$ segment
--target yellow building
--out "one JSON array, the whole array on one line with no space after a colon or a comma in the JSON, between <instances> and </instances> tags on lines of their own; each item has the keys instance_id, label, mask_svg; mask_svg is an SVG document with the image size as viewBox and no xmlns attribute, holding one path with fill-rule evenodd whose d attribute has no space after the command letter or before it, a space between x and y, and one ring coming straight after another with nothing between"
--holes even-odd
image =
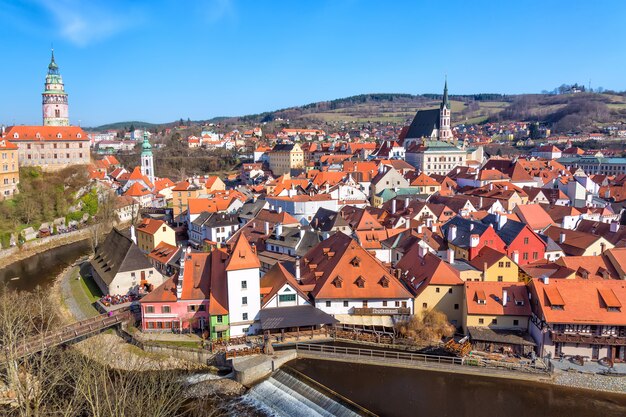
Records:
<instances>
[{"instance_id":1,"label":"yellow building","mask_svg":"<svg viewBox=\"0 0 626 417\"><path fill-rule=\"evenodd\" d=\"M19 181L18 146L15 144L10 142L6 139L0 139L0 200L10 198L17 192L17 188Z\"/></svg>"},{"instance_id":2,"label":"yellow building","mask_svg":"<svg viewBox=\"0 0 626 417\"><path fill-rule=\"evenodd\" d=\"M173 214L175 218L188 209L188 200L198 198L202 194L207 193L203 183L198 184L193 182L183 181L176 184L172 191Z\"/></svg>"},{"instance_id":3,"label":"yellow building","mask_svg":"<svg viewBox=\"0 0 626 417\"><path fill-rule=\"evenodd\" d=\"M168 225L164 221L146 218L136 227L136 234L137 244L144 253L149 253L158 245L163 242L176 247L176 240L175 231Z\"/></svg>"},{"instance_id":4,"label":"yellow building","mask_svg":"<svg viewBox=\"0 0 626 417\"><path fill-rule=\"evenodd\" d=\"M464 286L463 330L466 335L471 327L488 328L494 330L512 330L527 331L531 311L527 288L524 283L497 282L466 282Z\"/></svg>"},{"instance_id":5,"label":"yellow building","mask_svg":"<svg viewBox=\"0 0 626 417\"><path fill-rule=\"evenodd\" d=\"M269 162L270 168L275 177L283 174L290 173L292 169L304 169L304 153L299 144L277 144L269 153Z\"/></svg>"},{"instance_id":6,"label":"yellow building","mask_svg":"<svg viewBox=\"0 0 626 417\"><path fill-rule=\"evenodd\" d=\"M484 247L475 258L470 261L470 264L482 272L481 277L481 281L496 282L516 282L520 281L519 276L519 267L513 260L506 255L489 247Z\"/></svg>"},{"instance_id":7,"label":"yellow building","mask_svg":"<svg viewBox=\"0 0 626 417\"><path fill-rule=\"evenodd\" d=\"M414 295L414 307L413 311L417 314L424 310L434 309L443 312L455 327L462 327L463 282L459 276L459 272L449 264L428 251L425 247L418 244L412 247L397 264L399 275Z\"/></svg>"}]
</instances>

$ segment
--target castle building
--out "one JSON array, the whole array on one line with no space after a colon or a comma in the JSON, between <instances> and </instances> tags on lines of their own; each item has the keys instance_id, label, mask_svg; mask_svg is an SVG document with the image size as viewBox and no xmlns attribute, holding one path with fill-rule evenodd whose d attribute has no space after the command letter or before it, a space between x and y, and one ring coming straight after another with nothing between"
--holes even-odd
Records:
<instances>
[{"instance_id":1,"label":"castle building","mask_svg":"<svg viewBox=\"0 0 626 417\"><path fill-rule=\"evenodd\" d=\"M45 82L45 90L43 94L43 126L12 126L2 130L1 139L7 140L18 146L18 160L19 166L39 166L48 171L60 169L73 165L82 165L90 163L90 139L81 127L70 126L67 96L59 69L52 54Z\"/></svg>"},{"instance_id":2,"label":"castle building","mask_svg":"<svg viewBox=\"0 0 626 417\"><path fill-rule=\"evenodd\" d=\"M54 57L54 51L52 51L51 61L48 67L48 71L45 82L45 88L42 94L43 122L43 126L69 126L69 115L68 96L64 89L64 84Z\"/></svg>"},{"instance_id":3,"label":"castle building","mask_svg":"<svg viewBox=\"0 0 626 417\"><path fill-rule=\"evenodd\" d=\"M150 143L147 131L144 131L142 148L141 157L141 173L149 179L152 184L154 184L155 177L154 176L154 171L153 160L152 147Z\"/></svg>"}]
</instances>

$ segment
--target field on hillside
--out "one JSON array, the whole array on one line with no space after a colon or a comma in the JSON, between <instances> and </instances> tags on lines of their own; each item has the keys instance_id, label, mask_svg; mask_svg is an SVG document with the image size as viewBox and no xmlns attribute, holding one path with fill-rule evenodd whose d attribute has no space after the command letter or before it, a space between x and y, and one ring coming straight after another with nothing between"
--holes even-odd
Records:
<instances>
[{"instance_id":1,"label":"field on hillside","mask_svg":"<svg viewBox=\"0 0 626 417\"><path fill-rule=\"evenodd\" d=\"M311 112L297 117L292 122L301 119L313 120L322 123L340 124L347 123L390 123L401 124L410 122L418 110L438 107L441 101L430 100L423 103L396 103L392 102L382 103L370 103L356 104L351 106L333 110ZM453 121L455 124L462 123L479 123L484 121L490 116L506 107L509 103L498 101L478 101L469 103L461 101L451 100Z\"/></svg>"}]
</instances>

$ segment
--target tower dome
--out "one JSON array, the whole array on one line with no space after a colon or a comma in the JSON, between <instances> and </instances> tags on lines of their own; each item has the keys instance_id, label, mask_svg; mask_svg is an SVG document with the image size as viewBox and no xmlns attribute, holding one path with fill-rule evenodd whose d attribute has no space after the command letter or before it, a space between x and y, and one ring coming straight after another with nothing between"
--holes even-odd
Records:
<instances>
[{"instance_id":1,"label":"tower dome","mask_svg":"<svg viewBox=\"0 0 626 417\"><path fill-rule=\"evenodd\" d=\"M64 83L59 71L59 68L55 60L54 52L52 49L51 60L48 66L48 71L46 76L44 92L42 94L42 102L43 126L69 126L69 115L68 96L64 89Z\"/></svg>"}]
</instances>

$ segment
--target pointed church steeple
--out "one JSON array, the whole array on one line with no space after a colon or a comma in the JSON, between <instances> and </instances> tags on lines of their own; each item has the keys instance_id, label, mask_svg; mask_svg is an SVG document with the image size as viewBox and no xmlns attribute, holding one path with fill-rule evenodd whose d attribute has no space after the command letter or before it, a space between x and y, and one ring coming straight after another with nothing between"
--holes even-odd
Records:
<instances>
[{"instance_id":1,"label":"pointed church steeple","mask_svg":"<svg viewBox=\"0 0 626 417\"><path fill-rule=\"evenodd\" d=\"M450 109L450 105L448 96L447 77L446 75L446 77L444 87L443 97L442 101L441 108L446 107L449 111Z\"/></svg>"},{"instance_id":2,"label":"pointed church steeple","mask_svg":"<svg viewBox=\"0 0 626 417\"><path fill-rule=\"evenodd\" d=\"M48 74L57 75L59 74L59 70L58 66L55 61L54 53L54 49L52 49L51 52L51 59L50 63L48 67Z\"/></svg>"}]
</instances>

